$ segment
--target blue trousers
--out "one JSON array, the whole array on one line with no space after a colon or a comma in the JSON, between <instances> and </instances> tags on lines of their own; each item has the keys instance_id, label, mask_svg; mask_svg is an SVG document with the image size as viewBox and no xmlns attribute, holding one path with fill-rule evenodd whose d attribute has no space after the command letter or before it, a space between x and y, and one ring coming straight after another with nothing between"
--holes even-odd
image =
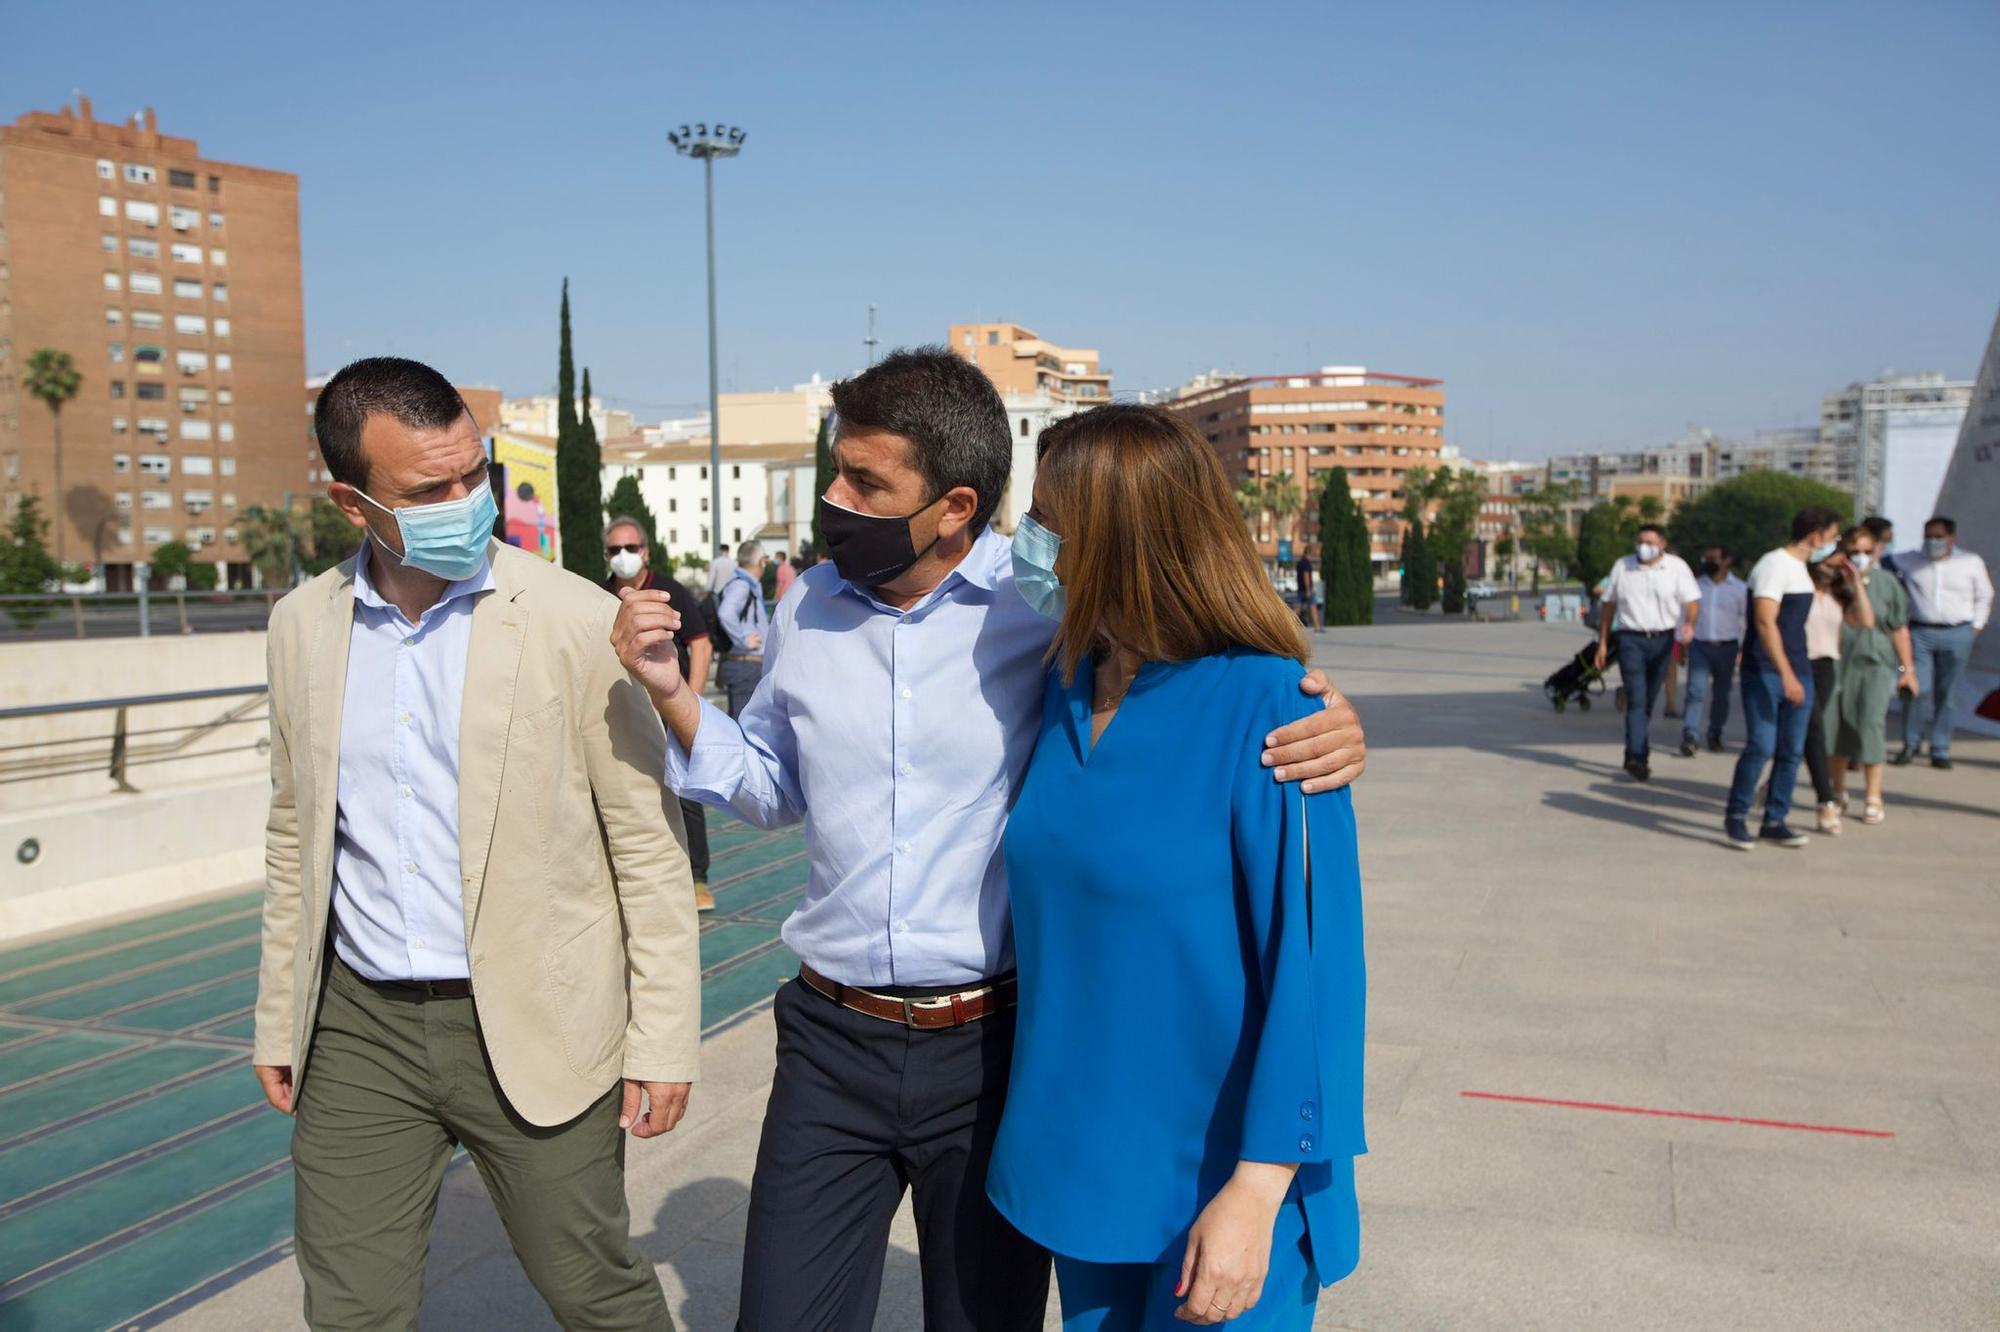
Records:
<instances>
[{"instance_id":1,"label":"blue trousers","mask_svg":"<svg viewBox=\"0 0 2000 1332\"><path fill-rule=\"evenodd\" d=\"M1180 1258L1160 1264L1091 1262L1054 1255L1064 1332L1180 1332L1190 1325L1175 1319L1174 1311L1185 1299L1174 1294L1181 1272ZM1311 1332L1319 1287L1308 1253L1303 1211L1294 1197L1281 1206L1274 1230L1268 1271L1259 1302L1237 1318L1221 1325L1239 1332Z\"/></svg>"},{"instance_id":2,"label":"blue trousers","mask_svg":"<svg viewBox=\"0 0 2000 1332\"><path fill-rule=\"evenodd\" d=\"M1914 750L1923 747L1927 720L1930 751L1934 758L1949 758L1955 712L1955 694L1969 660L1976 633L1970 624L1949 628L1911 627L1912 652L1920 696L1903 700L1903 745Z\"/></svg>"},{"instance_id":3,"label":"blue trousers","mask_svg":"<svg viewBox=\"0 0 2000 1332\"><path fill-rule=\"evenodd\" d=\"M1648 729L1652 710L1665 679L1674 641L1672 633L1650 636L1624 631L1618 635L1616 648L1622 683L1626 692L1625 728L1625 759L1646 762L1649 757Z\"/></svg>"},{"instance_id":4,"label":"blue trousers","mask_svg":"<svg viewBox=\"0 0 2000 1332\"><path fill-rule=\"evenodd\" d=\"M1728 720L1740 646L1739 640L1712 642L1696 640L1688 644L1687 684L1683 704L1683 740L1698 744L1704 737L1703 720L1708 717L1705 739L1718 743ZM1712 692L1714 705L1712 715L1707 714Z\"/></svg>"},{"instance_id":5,"label":"blue trousers","mask_svg":"<svg viewBox=\"0 0 2000 1332\"><path fill-rule=\"evenodd\" d=\"M1813 682L1809 672L1800 676L1806 697L1796 705L1785 700L1781 676L1773 669L1743 671L1741 683L1747 736L1735 769L1726 807L1729 820L1747 819L1767 762L1772 765L1763 822L1768 825L1786 822L1813 712Z\"/></svg>"}]
</instances>

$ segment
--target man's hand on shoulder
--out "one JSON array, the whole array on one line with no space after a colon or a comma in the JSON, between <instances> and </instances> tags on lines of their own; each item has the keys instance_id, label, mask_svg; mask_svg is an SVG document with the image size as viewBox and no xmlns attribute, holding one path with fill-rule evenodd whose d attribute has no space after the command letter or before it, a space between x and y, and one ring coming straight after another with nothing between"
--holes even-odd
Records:
<instances>
[{"instance_id":1,"label":"man's hand on shoulder","mask_svg":"<svg viewBox=\"0 0 2000 1332\"><path fill-rule=\"evenodd\" d=\"M1324 672L1315 668L1300 681L1301 693L1324 698L1325 707L1319 714L1302 719L1267 735L1262 760L1278 782L1303 782L1302 789L1307 794L1338 789L1352 783L1366 768L1366 740L1357 712Z\"/></svg>"}]
</instances>

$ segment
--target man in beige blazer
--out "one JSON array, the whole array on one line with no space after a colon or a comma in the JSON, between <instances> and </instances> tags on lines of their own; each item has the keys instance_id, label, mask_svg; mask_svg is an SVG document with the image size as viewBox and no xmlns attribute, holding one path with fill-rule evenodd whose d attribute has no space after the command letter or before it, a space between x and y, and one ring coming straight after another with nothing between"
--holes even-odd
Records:
<instances>
[{"instance_id":1,"label":"man in beige blazer","mask_svg":"<svg viewBox=\"0 0 2000 1332\"><path fill-rule=\"evenodd\" d=\"M566 1328L671 1328L654 1268L631 1242L623 1184L624 1129L641 1138L669 1131L683 1114L699 1043L699 968L692 886L676 797L661 785L665 739L658 716L607 645L618 603L590 583L492 539L493 506L479 430L448 380L414 361L376 357L345 367L322 391L313 418L333 500L367 535L359 555L288 595L274 608L269 634L272 770L262 957L253 1064L272 1106L295 1116L296 1231L307 1322L315 1328L414 1328L437 1190L455 1145L467 1147L531 1279Z\"/></svg>"}]
</instances>

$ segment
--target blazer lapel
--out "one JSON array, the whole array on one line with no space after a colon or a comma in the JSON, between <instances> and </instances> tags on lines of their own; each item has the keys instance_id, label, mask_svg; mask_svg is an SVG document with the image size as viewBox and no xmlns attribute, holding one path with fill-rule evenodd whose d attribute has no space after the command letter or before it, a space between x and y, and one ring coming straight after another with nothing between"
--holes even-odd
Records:
<instances>
[{"instance_id":1,"label":"blazer lapel","mask_svg":"<svg viewBox=\"0 0 2000 1332\"><path fill-rule=\"evenodd\" d=\"M324 929L330 898L331 854L335 840L340 744L345 684L353 622L355 559L343 563L314 630L308 665L307 727L314 804L311 827L316 830L309 881L316 929Z\"/></svg>"},{"instance_id":2,"label":"blazer lapel","mask_svg":"<svg viewBox=\"0 0 2000 1332\"><path fill-rule=\"evenodd\" d=\"M493 559L494 590L475 599L462 705L459 750L459 840L466 934L471 937L494 832L519 667L524 649L528 613L523 588L511 578L505 559Z\"/></svg>"}]
</instances>

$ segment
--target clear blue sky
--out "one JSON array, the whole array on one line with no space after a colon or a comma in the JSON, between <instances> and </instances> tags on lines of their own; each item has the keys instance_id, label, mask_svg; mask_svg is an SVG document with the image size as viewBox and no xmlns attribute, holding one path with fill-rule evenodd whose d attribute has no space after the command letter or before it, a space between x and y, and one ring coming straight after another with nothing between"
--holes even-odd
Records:
<instances>
[{"instance_id":1,"label":"clear blue sky","mask_svg":"<svg viewBox=\"0 0 2000 1332\"><path fill-rule=\"evenodd\" d=\"M553 388L558 284L571 277L578 352L602 394L651 418L694 410L705 395L700 168L670 156L665 129L701 117L748 127L745 155L718 168L724 388L761 389L855 369L871 301L886 344L941 340L951 320L1014 319L1057 341L1099 347L1121 390L1170 386L1200 368L1274 372L1342 362L1446 379L1448 437L1474 457L1645 446L1699 422L1726 432L1814 421L1822 391L1888 367L1972 374L2000 299L1999 6L1988 0L1883 3L1096 5L274 4L15 4L0 21L0 114L55 108L81 87L106 119L154 104L165 132L196 136L206 154L300 174L310 367L389 349L516 393Z\"/></svg>"}]
</instances>

